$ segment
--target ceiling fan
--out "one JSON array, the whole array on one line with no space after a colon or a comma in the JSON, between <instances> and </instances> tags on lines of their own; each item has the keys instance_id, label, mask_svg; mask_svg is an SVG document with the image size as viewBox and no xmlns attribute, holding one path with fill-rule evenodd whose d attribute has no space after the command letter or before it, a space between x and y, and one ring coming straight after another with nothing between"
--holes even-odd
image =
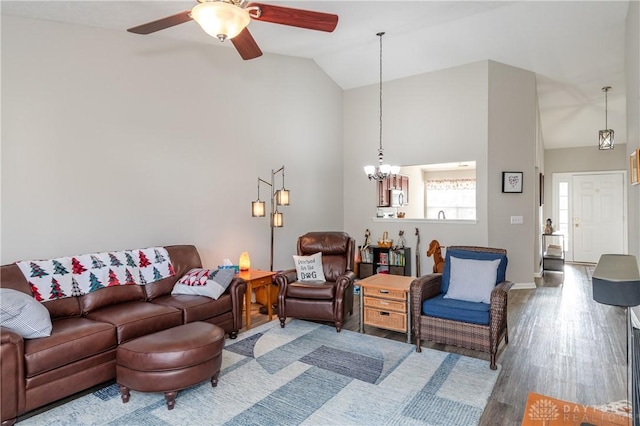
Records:
<instances>
[{"instance_id":1,"label":"ceiling fan","mask_svg":"<svg viewBox=\"0 0 640 426\"><path fill-rule=\"evenodd\" d=\"M245 0L197 0L198 4L191 10L183 12L144 24L127 29L128 32L145 35L187 22L193 19L210 35L222 41L230 39L236 49L244 60L255 59L263 54L247 27L251 19L308 29L328 32L332 32L337 25L338 15L258 3L250 3Z\"/></svg>"}]
</instances>

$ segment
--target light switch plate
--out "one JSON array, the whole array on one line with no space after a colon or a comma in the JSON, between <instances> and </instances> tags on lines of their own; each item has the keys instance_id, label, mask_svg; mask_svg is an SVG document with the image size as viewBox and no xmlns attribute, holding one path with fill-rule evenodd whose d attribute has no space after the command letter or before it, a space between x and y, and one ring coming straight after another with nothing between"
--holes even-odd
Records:
<instances>
[{"instance_id":1,"label":"light switch plate","mask_svg":"<svg viewBox=\"0 0 640 426\"><path fill-rule=\"evenodd\" d=\"M523 216L511 216L510 221L511 224L523 224Z\"/></svg>"}]
</instances>

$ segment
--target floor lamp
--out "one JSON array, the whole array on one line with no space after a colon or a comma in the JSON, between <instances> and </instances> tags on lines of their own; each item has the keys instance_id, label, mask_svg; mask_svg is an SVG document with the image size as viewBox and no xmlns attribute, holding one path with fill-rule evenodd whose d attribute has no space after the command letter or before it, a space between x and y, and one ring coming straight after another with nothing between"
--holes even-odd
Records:
<instances>
[{"instance_id":1,"label":"floor lamp","mask_svg":"<svg viewBox=\"0 0 640 426\"><path fill-rule=\"evenodd\" d=\"M629 341L631 337L631 324L630 307L640 305L640 274L636 257L632 255L603 254L600 258L592 277L593 289L593 299L597 302L604 304L624 307L626 311L627 349L627 398L629 386ZM637 387L632 384L632 420L634 425L639 424L638 413L638 407L633 403L636 399Z\"/></svg>"},{"instance_id":2,"label":"floor lamp","mask_svg":"<svg viewBox=\"0 0 640 426\"><path fill-rule=\"evenodd\" d=\"M284 175L285 165L276 170L272 169L270 182L262 179L258 176L257 188L258 186L258 196L257 200L252 202L252 217L265 217L265 202L260 199L260 184L263 183L270 186L270 227L271 231L270 240L270 271L273 271L274 245L274 228L283 227L283 214L278 211L278 206L285 206L289 205L289 190L285 189L284 182ZM282 189L275 190L275 176L280 173L282 174Z\"/></svg>"}]
</instances>

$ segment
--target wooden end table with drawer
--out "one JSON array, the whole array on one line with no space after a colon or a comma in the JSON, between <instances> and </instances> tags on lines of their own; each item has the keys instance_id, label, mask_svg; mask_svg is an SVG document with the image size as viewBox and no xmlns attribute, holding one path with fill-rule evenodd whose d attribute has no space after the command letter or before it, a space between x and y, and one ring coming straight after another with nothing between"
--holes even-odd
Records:
<instances>
[{"instance_id":1,"label":"wooden end table with drawer","mask_svg":"<svg viewBox=\"0 0 640 426\"><path fill-rule=\"evenodd\" d=\"M246 271L240 271L236 276L244 279L247 283L247 288L245 294L245 325L246 329L249 329L251 325L251 307L252 291L260 287L265 287L267 294L267 300L271 300L272 278L276 273L276 272L251 269ZM267 310L269 322L273 317L272 305L269 302Z\"/></svg>"},{"instance_id":2,"label":"wooden end table with drawer","mask_svg":"<svg viewBox=\"0 0 640 426\"><path fill-rule=\"evenodd\" d=\"M360 332L364 334L364 325L374 326L380 328L407 333L407 343L411 343L411 328L410 299L409 295L410 285L414 278L410 277L386 274L376 274L360 280L355 284L360 286Z\"/></svg>"}]
</instances>

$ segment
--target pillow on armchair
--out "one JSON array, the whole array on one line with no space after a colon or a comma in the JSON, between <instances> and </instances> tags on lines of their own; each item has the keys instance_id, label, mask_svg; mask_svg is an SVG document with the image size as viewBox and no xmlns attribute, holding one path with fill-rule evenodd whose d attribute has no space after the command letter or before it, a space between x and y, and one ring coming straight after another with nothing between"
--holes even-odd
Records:
<instances>
[{"instance_id":1,"label":"pillow on armchair","mask_svg":"<svg viewBox=\"0 0 640 426\"><path fill-rule=\"evenodd\" d=\"M326 280L323 270L322 257L322 253L319 252L309 256L303 256L293 255L297 276L297 280L301 282L314 283L324 283Z\"/></svg>"},{"instance_id":2,"label":"pillow on armchair","mask_svg":"<svg viewBox=\"0 0 640 426\"><path fill-rule=\"evenodd\" d=\"M506 256L502 254L490 252L472 251L456 249L447 249L445 259L445 263L441 283L441 293L447 293L449 288L451 273L451 256L455 257L459 259L490 260L500 259L499 267L498 265L495 285L506 280L506 272L508 260Z\"/></svg>"},{"instance_id":3,"label":"pillow on armchair","mask_svg":"<svg viewBox=\"0 0 640 426\"><path fill-rule=\"evenodd\" d=\"M451 256L448 261L450 265L450 274L448 290L444 297L454 299L472 302L481 302L486 304L490 303L491 292L498 282L497 278L500 259L488 260L465 259Z\"/></svg>"}]
</instances>

